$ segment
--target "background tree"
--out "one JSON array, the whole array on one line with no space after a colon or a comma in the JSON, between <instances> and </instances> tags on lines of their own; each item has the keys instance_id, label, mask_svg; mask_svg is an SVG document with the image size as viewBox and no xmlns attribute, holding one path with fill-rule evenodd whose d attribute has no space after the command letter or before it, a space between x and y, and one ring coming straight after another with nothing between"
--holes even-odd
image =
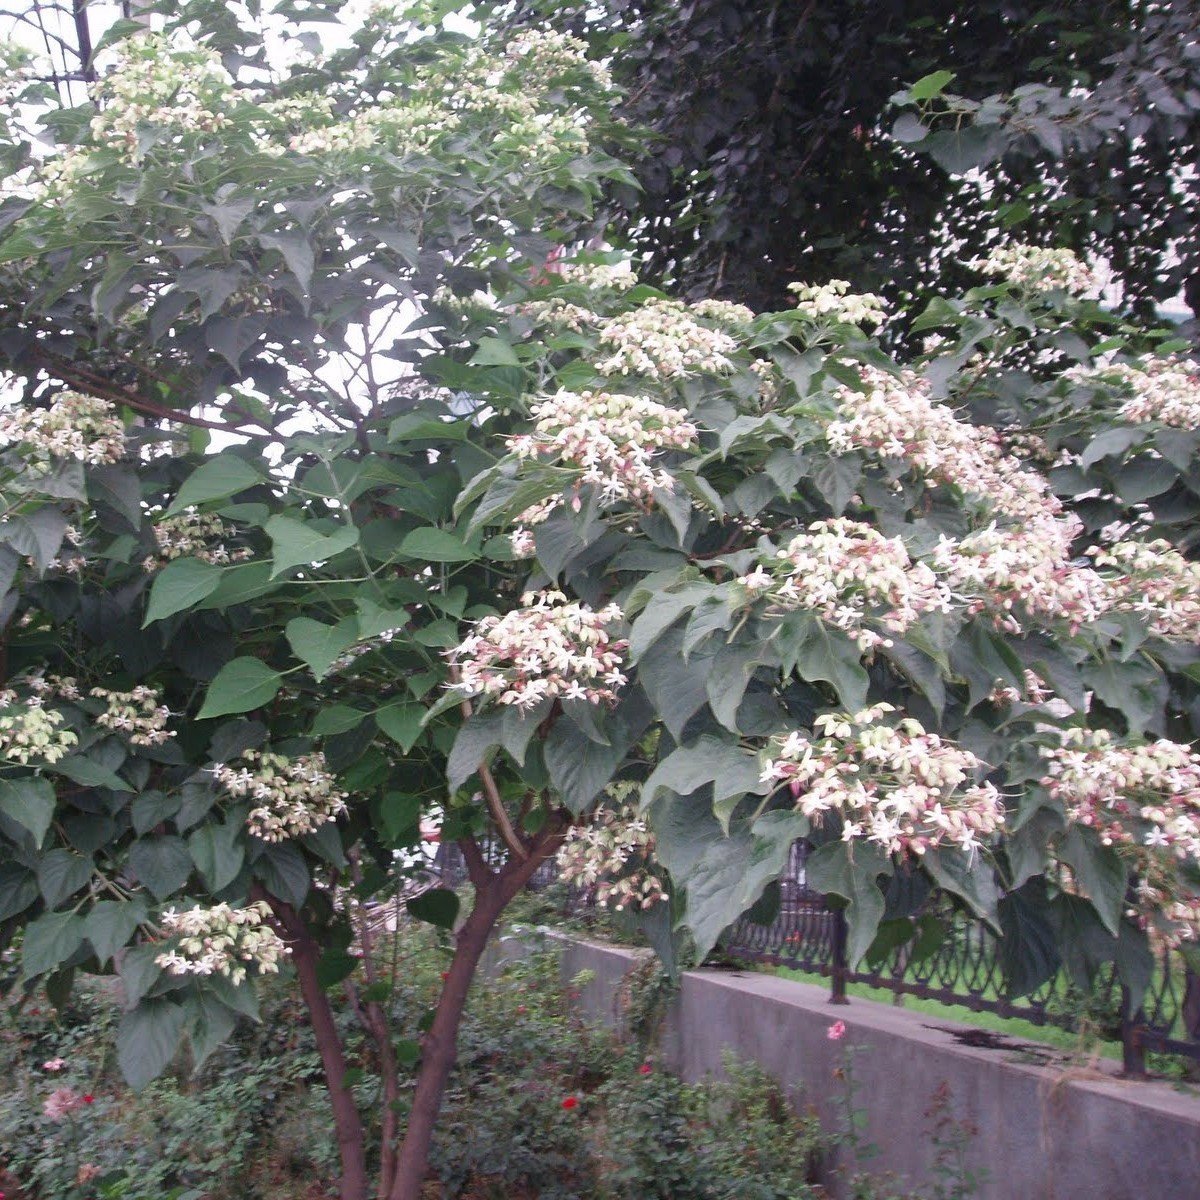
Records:
<instances>
[{"instance_id":1,"label":"background tree","mask_svg":"<svg viewBox=\"0 0 1200 1200\"><path fill-rule=\"evenodd\" d=\"M1195 303L1197 211L1193 172L1200 124L1197 53L1200 19L1191 3L1038 3L848 2L736 0L548 5L534 1L501 7L515 23L547 23L590 39L597 53L611 53L628 120L655 133L634 165L643 194L616 197L630 205L629 234L655 274L668 275L692 295L723 295L758 308L779 307L791 280L843 278L893 297L966 282L960 248L984 245L1000 226L1031 242L1051 241L1109 260L1123 285L1123 302L1146 316L1186 288ZM891 97L906 86L939 70L954 73L953 90L974 101L1039 87L1056 99L986 155L947 134L934 159L911 136L896 138ZM984 175L963 179L965 168L982 166ZM1076 117L1073 130L1062 127L1067 111ZM1082 92L1094 101L1079 112Z\"/></svg>"}]
</instances>

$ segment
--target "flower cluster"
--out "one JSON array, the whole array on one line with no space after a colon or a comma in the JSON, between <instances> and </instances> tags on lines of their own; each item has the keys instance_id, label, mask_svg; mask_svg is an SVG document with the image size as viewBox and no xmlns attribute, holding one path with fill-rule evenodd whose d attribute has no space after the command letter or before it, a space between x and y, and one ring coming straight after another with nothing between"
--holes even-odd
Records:
<instances>
[{"instance_id":1,"label":"flower cluster","mask_svg":"<svg viewBox=\"0 0 1200 1200\"><path fill-rule=\"evenodd\" d=\"M626 291L637 285L638 278L630 261L623 260L615 263L594 263L570 261L561 261L553 265L553 271L565 283L579 285L591 291Z\"/></svg>"},{"instance_id":2,"label":"flower cluster","mask_svg":"<svg viewBox=\"0 0 1200 1200\"><path fill-rule=\"evenodd\" d=\"M701 324L687 305L673 300L653 299L628 312L609 318L601 327L599 338L602 347L612 352L596 364L596 369L603 375L635 375L672 380L703 373L718 374L733 369L729 356L737 349L737 342L726 333Z\"/></svg>"},{"instance_id":3,"label":"flower cluster","mask_svg":"<svg viewBox=\"0 0 1200 1200\"><path fill-rule=\"evenodd\" d=\"M969 612L990 612L999 626L1013 633L1020 632L1020 613L1048 621L1063 621L1074 631L1102 616L1110 604L1108 588L1096 571L1072 564L1070 545L1083 527L1077 518L1044 515L1016 528L1000 528L994 523L957 541L944 536L931 557L934 570L945 579L957 599L964 601Z\"/></svg>"},{"instance_id":4,"label":"flower cluster","mask_svg":"<svg viewBox=\"0 0 1200 1200\"><path fill-rule=\"evenodd\" d=\"M895 727L878 723L893 707L881 703L856 714L825 715L814 722L815 738L796 732L776 742L776 755L767 761L761 776L764 783L789 786L799 811L819 823L832 813L842 821L842 840L866 839L889 852L923 853L929 848L948 844L969 853L1004 823L1004 807L999 793L991 783L974 783L984 766L975 755L926 731L916 720L904 719Z\"/></svg>"},{"instance_id":5,"label":"flower cluster","mask_svg":"<svg viewBox=\"0 0 1200 1200\"><path fill-rule=\"evenodd\" d=\"M43 1102L43 1115L54 1122L62 1121L92 1102L92 1097L83 1095L68 1086L63 1086L53 1090Z\"/></svg>"},{"instance_id":6,"label":"flower cluster","mask_svg":"<svg viewBox=\"0 0 1200 1200\"><path fill-rule=\"evenodd\" d=\"M106 710L96 716L96 723L102 727L128 735L130 744L148 746L161 745L176 735L165 727L170 715L169 709L160 703L161 697L159 691L146 686L137 686L129 693L112 691L99 687L91 688L90 695L105 702Z\"/></svg>"},{"instance_id":7,"label":"flower cluster","mask_svg":"<svg viewBox=\"0 0 1200 1200\"><path fill-rule=\"evenodd\" d=\"M508 438L508 449L521 459L540 459L581 470L580 483L596 486L602 503L646 502L655 490L671 491L675 483L669 473L651 466L653 459L668 448L685 449L695 444L699 432L684 411L641 396L619 393L562 391L531 406L534 431ZM540 520L549 514L540 510Z\"/></svg>"},{"instance_id":8,"label":"flower cluster","mask_svg":"<svg viewBox=\"0 0 1200 1200\"><path fill-rule=\"evenodd\" d=\"M0 442L21 447L25 466L45 472L57 460L71 459L94 465L118 462L125 452L124 425L110 405L103 401L73 391L65 391L57 395L49 407L44 409L15 408L0 413Z\"/></svg>"},{"instance_id":9,"label":"flower cluster","mask_svg":"<svg viewBox=\"0 0 1200 1200\"><path fill-rule=\"evenodd\" d=\"M788 290L797 297L796 311L814 323L834 323L860 326L879 326L886 320L886 304L882 297L872 293L856 293L851 291L851 285L848 281L835 279L824 285L817 286L794 282L788 285Z\"/></svg>"},{"instance_id":10,"label":"flower cluster","mask_svg":"<svg viewBox=\"0 0 1200 1200\"><path fill-rule=\"evenodd\" d=\"M621 609L611 604L598 611L568 599L559 591L544 591L523 595L521 607L502 616L488 616L475 623L472 633L449 654L462 676L453 686L465 696L479 696L527 710L548 699L585 700L594 703L615 699L616 690L627 681L621 669L626 642L613 637L609 628L623 619Z\"/></svg>"},{"instance_id":11,"label":"flower cluster","mask_svg":"<svg viewBox=\"0 0 1200 1200\"><path fill-rule=\"evenodd\" d=\"M1069 820L1096 830L1105 845L1162 848L1178 858L1200 862L1200 757L1189 746L1163 739L1133 744L1118 744L1109 731L1074 728L1061 732L1061 744L1043 749L1048 771L1041 781L1051 795L1063 802Z\"/></svg>"},{"instance_id":12,"label":"flower cluster","mask_svg":"<svg viewBox=\"0 0 1200 1200\"><path fill-rule=\"evenodd\" d=\"M23 699L13 689L4 689L0 694L0 756L8 762L27 765L32 761L57 762L69 754L79 741L77 734L71 730L62 728L65 718L59 710L44 708L43 699L38 693Z\"/></svg>"},{"instance_id":13,"label":"flower cluster","mask_svg":"<svg viewBox=\"0 0 1200 1200\"><path fill-rule=\"evenodd\" d=\"M213 132L227 125L232 83L216 52L201 48L183 49L156 35L146 35L121 41L116 66L97 86L97 97L103 108L92 120L91 130L96 140L120 150L131 159L139 158L143 128L150 127L186 132L198 131Z\"/></svg>"},{"instance_id":14,"label":"flower cluster","mask_svg":"<svg viewBox=\"0 0 1200 1200\"><path fill-rule=\"evenodd\" d=\"M209 563L222 565L247 560L254 553L248 548L230 549L227 545L235 530L214 514L201 514L191 508L173 517L150 515L158 555L147 556L143 562L143 570L152 572L176 558L193 557Z\"/></svg>"},{"instance_id":15,"label":"flower cluster","mask_svg":"<svg viewBox=\"0 0 1200 1200\"><path fill-rule=\"evenodd\" d=\"M1045 703L1062 704L1061 700L1055 697L1042 678L1033 670L1026 668L1023 672L1023 689L1012 686L997 678L996 685L988 696L989 703L1006 706L1024 701L1032 705L1040 705Z\"/></svg>"},{"instance_id":16,"label":"flower cluster","mask_svg":"<svg viewBox=\"0 0 1200 1200\"><path fill-rule=\"evenodd\" d=\"M259 974L278 972L282 960L290 951L266 921L270 910L263 901L241 908L235 908L224 902L206 910L198 905L187 911L165 910L161 919L164 932L178 938L176 948L158 955L155 962L173 975L193 974L203 976L218 974L229 978L235 986L245 981L252 966Z\"/></svg>"},{"instance_id":17,"label":"flower cluster","mask_svg":"<svg viewBox=\"0 0 1200 1200\"><path fill-rule=\"evenodd\" d=\"M950 609L950 592L926 564L912 561L901 539L886 537L870 526L844 518L815 523L738 582L752 594L764 596L774 604L787 609L801 608L814 611L826 622L850 634L864 651L891 642L867 624L874 620L893 633L904 633L923 613Z\"/></svg>"},{"instance_id":18,"label":"flower cluster","mask_svg":"<svg viewBox=\"0 0 1200 1200\"><path fill-rule=\"evenodd\" d=\"M596 313L568 301L562 297L556 297L546 300L529 301L519 307L519 312L537 325L545 327L555 332L570 331L581 334L585 328L596 323L601 319Z\"/></svg>"},{"instance_id":19,"label":"flower cluster","mask_svg":"<svg viewBox=\"0 0 1200 1200\"><path fill-rule=\"evenodd\" d=\"M1024 244L1010 244L995 248L986 257L967 261L967 266L984 274L1002 278L1017 287L1037 293L1062 290L1074 295L1082 295L1100 286L1096 274L1070 250L1038 247Z\"/></svg>"},{"instance_id":20,"label":"flower cluster","mask_svg":"<svg viewBox=\"0 0 1200 1200\"><path fill-rule=\"evenodd\" d=\"M1087 386L1106 385L1118 388L1127 395L1118 412L1120 418L1137 423L1153 422L1189 430L1200 429L1200 370L1195 362L1178 356L1150 357L1138 363L1115 362L1087 367L1070 368L1063 376L1072 382Z\"/></svg>"},{"instance_id":21,"label":"flower cluster","mask_svg":"<svg viewBox=\"0 0 1200 1200\"><path fill-rule=\"evenodd\" d=\"M505 55L509 62L518 65L523 75L541 82L542 86L577 72L586 72L600 89L607 90L612 86L611 74L603 64L589 59L587 44L579 38L551 30L528 29L519 34L505 47Z\"/></svg>"},{"instance_id":22,"label":"flower cluster","mask_svg":"<svg viewBox=\"0 0 1200 1200\"><path fill-rule=\"evenodd\" d=\"M1046 480L1006 453L997 432L958 419L949 407L931 400L929 383L908 371L897 377L872 366L860 367L864 391L857 392L845 387L837 388L838 412L826 429L826 439L836 454L856 449L910 462L919 472L936 483L952 485L982 501L992 511L1021 520L1059 512L1061 506L1050 494Z\"/></svg>"},{"instance_id":23,"label":"flower cluster","mask_svg":"<svg viewBox=\"0 0 1200 1200\"><path fill-rule=\"evenodd\" d=\"M1092 547L1088 552L1098 568L1113 568L1117 573L1114 577L1104 573L1108 607L1113 611L1135 613L1143 617L1152 633L1169 640L1200 641L1200 565L1187 559L1162 538L1150 542L1122 541L1106 548Z\"/></svg>"},{"instance_id":24,"label":"flower cluster","mask_svg":"<svg viewBox=\"0 0 1200 1200\"><path fill-rule=\"evenodd\" d=\"M240 757L251 765L237 767L219 763L211 769L215 779L232 797L249 798L257 804L247 815L247 828L251 834L267 842L278 842L307 835L346 812L347 794L339 790L321 751L293 758L269 752L247 751Z\"/></svg>"},{"instance_id":25,"label":"flower cluster","mask_svg":"<svg viewBox=\"0 0 1200 1200\"><path fill-rule=\"evenodd\" d=\"M595 903L618 910L648 908L667 898L661 879L647 868L653 860L654 836L634 805L625 799L617 808L605 807L597 812L590 824L571 828L558 854L557 862L563 880L579 888L595 888ZM635 785L619 784L609 788L609 794L620 791L627 795Z\"/></svg>"},{"instance_id":26,"label":"flower cluster","mask_svg":"<svg viewBox=\"0 0 1200 1200\"><path fill-rule=\"evenodd\" d=\"M381 147L397 155L429 153L442 137L459 129L461 117L439 104L424 101L398 102L364 109L352 117L318 124L293 135L288 139L288 149L305 156L340 155Z\"/></svg>"},{"instance_id":27,"label":"flower cluster","mask_svg":"<svg viewBox=\"0 0 1200 1200\"><path fill-rule=\"evenodd\" d=\"M693 313L724 327L739 331L754 320L756 315L750 308L739 303L718 299L708 298L693 303L691 307Z\"/></svg>"}]
</instances>

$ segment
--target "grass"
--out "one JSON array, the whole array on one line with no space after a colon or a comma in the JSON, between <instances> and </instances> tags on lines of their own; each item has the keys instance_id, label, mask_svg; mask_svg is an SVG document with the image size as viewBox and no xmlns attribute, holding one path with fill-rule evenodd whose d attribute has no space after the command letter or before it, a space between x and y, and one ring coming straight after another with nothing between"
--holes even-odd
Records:
<instances>
[{"instance_id":1,"label":"grass","mask_svg":"<svg viewBox=\"0 0 1200 1200\"><path fill-rule=\"evenodd\" d=\"M1000 1016L994 1013L945 1004L935 1000L903 995L899 1006L906 1010L994 1032L1021 1042L1033 1042L1075 1055L1094 1055L1118 1061L1121 1057L1121 1048L1118 1044L1085 1038L1078 1034L1053 1025L1037 1025L1025 1019ZM847 982L847 992L849 996L895 1006L894 994L888 989L857 982ZM817 972L809 972L786 967L766 968L780 977L829 988L829 979Z\"/></svg>"}]
</instances>

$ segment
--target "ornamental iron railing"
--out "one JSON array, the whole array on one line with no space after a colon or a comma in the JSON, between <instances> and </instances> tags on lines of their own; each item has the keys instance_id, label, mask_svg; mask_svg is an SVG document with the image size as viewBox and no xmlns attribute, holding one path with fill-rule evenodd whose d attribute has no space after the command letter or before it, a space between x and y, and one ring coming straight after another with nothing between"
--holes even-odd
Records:
<instances>
[{"instance_id":1,"label":"ornamental iron railing","mask_svg":"<svg viewBox=\"0 0 1200 1200\"><path fill-rule=\"evenodd\" d=\"M1187 968L1179 954L1164 950L1156 954L1151 979L1137 1010L1110 964L1102 967L1090 992L1077 988L1064 968L1026 994L1011 995L1005 980L1002 941L985 922L954 906L946 895L932 890L913 919L915 936L852 968L847 961L847 923L839 904L807 886L805 865L810 846L802 841L795 844L779 883L778 908L766 924L744 916L724 933L720 947L726 958L782 966L829 979L831 1004L847 1003L847 984L857 983L891 992L896 997L908 996L1078 1032L1086 1026L1098 1038L1121 1043L1125 1074L1145 1075L1147 1052L1176 1054L1200 1061L1200 979ZM466 881L466 867L456 846L440 846L431 868L443 884L457 887ZM556 865L549 861L536 872L529 886L539 890L558 881ZM590 893L575 891L572 896L571 910L588 909Z\"/></svg>"}]
</instances>

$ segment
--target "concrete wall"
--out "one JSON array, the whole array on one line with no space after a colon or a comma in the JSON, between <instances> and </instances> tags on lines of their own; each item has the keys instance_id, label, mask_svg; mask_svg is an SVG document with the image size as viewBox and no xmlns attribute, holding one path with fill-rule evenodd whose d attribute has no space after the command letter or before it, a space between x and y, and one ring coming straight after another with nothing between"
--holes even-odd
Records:
<instances>
[{"instance_id":1,"label":"concrete wall","mask_svg":"<svg viewBox=\"0 0 1200 1200\"><path fill-rule=\"evenodd\" d=\"M853 1058L861 1102L870 1115L867 1137L883 1152L869 1166L894 1171L910 1188L927 1182L930 1153L926 1110L937 1087L949 1085L955 1115L973 1121L980 1131L968 1152L971 1166L988 1172L979 1200L1200 1200L1200 1098L1195 1090L1119 1079L1108 1064L1088 1070L1036 1065L1015 1040L995 1049L966 1043L972 1027L864 999L833 1007L824 989L763 974L702 970L687 973L664 1028L661 1052L665 1063L691 1082L720 1071L722 1052L729 1048L741 1059L755 1060L784 1083L798 1102L815 1104L830 1128L838 1128L836 1068L842 1060L843 1047L826 1037L831 1022L842 1018L848 1027L846 1042L864 1048ZM578 1004L592 1018L620 1025L622 980L639 955L608 945L563 939L565 978L586 970L595 975L580 991Z\"/></svg>"}]
</instances>

